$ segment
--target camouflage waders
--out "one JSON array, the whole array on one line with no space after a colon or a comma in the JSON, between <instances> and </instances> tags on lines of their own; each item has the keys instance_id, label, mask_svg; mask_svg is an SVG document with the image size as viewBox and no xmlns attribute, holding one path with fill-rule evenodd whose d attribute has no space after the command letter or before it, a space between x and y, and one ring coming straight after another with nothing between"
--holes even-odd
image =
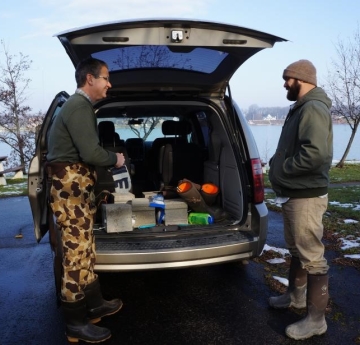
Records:
<instances>
[{"instance_id":1,"label":"camouflage waders","mask_svg":"<svg viewBox=\"0 0 360 345\"><path fill-rule=\"evenodd\" d=\"M83 288L97 278L94 269L96 255L93 231L94 217L96 210L95 200L93 189L96 179L96 175L85 165L81 163L75 163L64 167L52 174L52 183L50 191L50 204L59 226L61 230L62 245L63 249L61 295L62 300L70 302L82 299L84 296Z\"/></svg>"}]
</instances>

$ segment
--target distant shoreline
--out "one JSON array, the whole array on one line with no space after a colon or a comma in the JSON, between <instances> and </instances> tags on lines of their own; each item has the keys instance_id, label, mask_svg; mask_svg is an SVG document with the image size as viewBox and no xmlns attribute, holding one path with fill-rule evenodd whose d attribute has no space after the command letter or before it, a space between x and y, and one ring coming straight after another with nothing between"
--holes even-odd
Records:
<instances>
[{"instance_id":1,"label":"distant shoreline","mask_svg":"<svg viewBox=\"0 0 360 345\"><path fill-rule=\"evenodd\" d=\"M263 126L268 125L278 125L282 126L284 124L285 120L281 119L280 120L276 119L266 119L262 120L249 120L246 122L250 125L255 125L255 126L259 125ZM342 119L333 119L332 123L335 124L348 124L346 120Z\"/></svg>"}]
</instances>

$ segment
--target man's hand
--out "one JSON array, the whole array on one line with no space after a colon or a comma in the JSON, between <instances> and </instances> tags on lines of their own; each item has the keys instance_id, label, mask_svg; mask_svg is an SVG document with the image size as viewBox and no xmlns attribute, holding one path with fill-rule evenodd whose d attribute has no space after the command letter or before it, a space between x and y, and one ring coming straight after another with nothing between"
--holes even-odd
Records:
<instances>
[{"instance_id":1,"label":"man's hand","mask_svg":"<svg viewBox=\"0 0 360 345\"><path fill-rule=\"evenodd\" d=\"M117 163L115 165L116 168L119 168L124 165L125 161L125 157L124 157L123 153L116 153L117 159Z\"/></svg>"}]
</instances>

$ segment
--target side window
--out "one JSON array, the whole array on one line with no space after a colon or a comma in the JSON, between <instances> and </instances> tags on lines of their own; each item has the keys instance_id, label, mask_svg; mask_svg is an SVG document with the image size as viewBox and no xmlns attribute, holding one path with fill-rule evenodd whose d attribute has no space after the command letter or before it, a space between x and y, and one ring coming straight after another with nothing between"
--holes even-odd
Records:
<instances>
[{"instance_id":1,"label":"side window","mask_svg":"<svg viewBox=\"0 0 360 345\"><path fill-rule=\"evenodd\" d=\"M208 147L209 145L209 127L206 115L206 113L202 111L196 114L196 116L198 120L200 126L203 139L204 147Z\"/></svg>"}]
</instances>

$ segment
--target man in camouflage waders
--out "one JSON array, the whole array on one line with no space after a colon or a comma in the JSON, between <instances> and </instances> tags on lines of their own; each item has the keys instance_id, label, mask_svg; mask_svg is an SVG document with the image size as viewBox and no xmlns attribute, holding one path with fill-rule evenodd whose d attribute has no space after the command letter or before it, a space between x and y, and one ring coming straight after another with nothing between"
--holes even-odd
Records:
<instances>
[{"instance_id":1,"label":"man in camouflage waders","mask_svg":"<svg viewBox=\"0 0 360 345\"><path fill-rule=\"evenodd\" d=\"M110 330L94 325L104 316L113 314L120 310L123 302L119 299L107 301L102 298L98 278L94 270L96 257L93 230L94 217L96 210L95 200L93 189L96 179L94 166L110 166L121 167L125 160L123 154L110 152L102 148L99 144L96 118L92 104L106 97L107 90L111 87L109 76L108 66L103 61L89 58L79 63L76 69L75 76L77 88L74 94L67 100L54 120L48 136L47 172L52 180L50 191L50 204L57 222L60 227L63 252L61 288L61 303L66 325L66 334L69 341L74 342L81 340L88 342L101 342L111 337Z\"/></svg>"}]
</instances>

